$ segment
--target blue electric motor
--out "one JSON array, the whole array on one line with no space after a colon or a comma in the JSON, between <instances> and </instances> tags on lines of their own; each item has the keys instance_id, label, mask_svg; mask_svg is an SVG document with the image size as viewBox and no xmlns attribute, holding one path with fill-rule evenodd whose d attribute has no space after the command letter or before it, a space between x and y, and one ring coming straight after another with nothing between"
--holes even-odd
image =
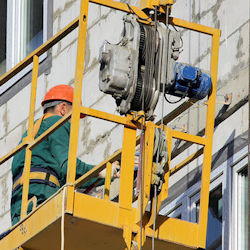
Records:
<instances>
[{"instance_id":1,"label":"blue electric motor","mask_svg":"<svg viewBox=\"0 0 250 250\"><path fill-rule=\"evenodd\" d=\"M176 96L181 97L187 97L196 99L200 100L206 97L211 89L212 85L211 80L211 76L203 72L198 68L187 64L181 63L175 63L175 68L174 77L171 85L166 87L166 89L165 93Z\"/></svg>"}]
</instances>

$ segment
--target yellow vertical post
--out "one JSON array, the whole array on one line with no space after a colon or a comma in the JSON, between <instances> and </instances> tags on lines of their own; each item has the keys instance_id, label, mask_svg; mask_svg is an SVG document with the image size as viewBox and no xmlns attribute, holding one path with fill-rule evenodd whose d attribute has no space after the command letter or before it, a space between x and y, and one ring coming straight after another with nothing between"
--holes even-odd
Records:
<instances>
[{"instance_id":1,"label":"yellow vertical post","mask_svg":"<svg viewBox=\"0 0 250 250\"><path fill-rule=\"evenodd\" d=\"M31 87L30 104L29 117L27 135L27 140L33 140L32 136L32 132L34 124L34 118L35 106L36 96L37 82L39 63L39 57L35 55L33 57L33 63L32 80ZM26 148L25 161L22 178L23 176L23 187L22 198L21 215L21 219L23 219L27 214L28 190L29 192L29 176L30 172L31 162L32 151L28 148Z\"/></svg>"},{"instance_id":2,"label":"yellow vertical post","mask_svg":"<svg viewBox=\"0 0 250 250\"><path fill-rule=\"evenodd\" d=\"M206 142L204 149L204 159L202 172L200 201L199 222L199 231L200 236L199 238L201 246L205 249L207 226L208 208L209 194L209 188L211 167L212 151L212 147L214 127L215 102L216 96L217 79L218 59L219 51L220 33L219 29L212 35L212 44L211 63L210 67L212 82L212 92L209 98L208 102L206 126L205 134Z\"/></svg>"},{"instance_id":3,"label":"yellow vertical post","mask_svg":"<svg viewBox=\"0 0 250 250\"><path fill-rule=\"evenodd\" d=\"M137 130L125 127L124 128L123 143L122 147L121 166L120 188L119 201L119 206L126 209L131 209L132 207L132 199L133 187L134 165L135 150L136 142L136 131Z\"/></svg>"},{"instance_id":4,"label":"yellow vertical post","mask_svg":"<svg viewBox=\"0 0 250 250\"><path fill-rule=\"evenodd\" d=\"M165 181L162 187L162 190L160 196L160 200L161 202L167 198L168 194L169 177L170 173L170 166L171 158L172 142L172 138L171 131L167 126L166 129L164 131L166 132L167 142L168 158L167 169L165 169L165 173L166 171L164 178Z\"/></svg>"},{"instance_id":5,"label":"yellow vertical post","mask_svg":"<svg viewBox=\"0 0 250 250\"><path fill-rule=\"evenodd\" d=\"M149 122L146 123L145 135L145 139L143 147L144 148L142 158L143 156L143 160L142 162L144 163L142 167L143 181L142 186L143 184L142 190L140 190L140 193L138 199L138 205L136 222L140 221L142 216L141 211L144 215L149 200L150 198L151 182L152 176L153 153L154 145L154 131L155 127L154 123L153 123L149 121ZM141 195L143 195L143 199L142 210L141 207ZM141 192L143 189L143 193Z\"/></svg>"},{"instance_id":6,"label":"yellow vertical post","mask_svg":"<svg viewBox=\"0 0 250 250\"><path fill-rule=\"evenodd\" d=\"M106 175L104 187L104 200L109 200L110 189L111 181L111 177L112 165L109 161L106 165Z\"/></svg>"},{"instance_id":7,"label":"yellow vertical post","mask_svg":"<svg viewBox=\"0 0 250 250\"><path fill-rule=\"evenodd\" d=\"M121 166L120 186L119 201L120 210L119 215L119 224L124 228L123 235L125 243L126 243L127 249L131 249L131 240L132 234L131 227L133 220L131 216L133 189L134 165L135 150L136 142L136 130L124 126L123 143L122 147Z\"/></svg>"},{"instance_id":8,"label":"yellow vertical post","mask_svg":"<svg viewBox=\"0 0 250 250\"><path fill-rule=\"evenodd\" d=\"M77 150L79 127L80 113L81 103L82 85L84 65L84 61L86 38L87 26L88 6L89 0L81 0L81 6L79 20L78 42L77 51L76 66L74 88L74 93L72 110L71 127L70 133L69 152L68 162L67 177L67 183L70 184L75 181L76 169L76 164ZM73 186L68 187L67 206L67 211L73 213L73 200L74 190Z\"/></svg>"},{"instance_id":9,"label":"yellow vertical post","mask_svg":"<svg viewBox=\"0 0 250 250\"><path fill-rule=\"evenodd\" d=\"M142 152L143 162L142 169L143 181L141 184L141 188L140 193L138 199L138 204L136 222L137 224L139 221L143 228L140 228L140 230L136 236L135 239L136 240L138 245L138 249L141 249L141 246L143 246L146 240L145 225L140 221L144 219L143 218L147 206L150 199L151 184L152 178L153 156L154 144L154 133L155 127L154 123L150 121L146 123L145 134L145 139L143 145L143 154Z\"/></svg>"},{"instance_id":10,"label":"yellow vertical post","mask_svg":"<svg viewBox=\"0 0 250 250\"><path fill-rule=\"evenodd\" d=\"M142 169L144 177L143 190L143 213L145 212L148 202L150 198L151 181L152 175L153 154L154 146L154 134L155 126L153 122L147 122L145 132L145 136L144 149L145 147L144 154L144 161L145 163ZM140 198L139 196L138 201Z\"/></svg>"}]
</instances>

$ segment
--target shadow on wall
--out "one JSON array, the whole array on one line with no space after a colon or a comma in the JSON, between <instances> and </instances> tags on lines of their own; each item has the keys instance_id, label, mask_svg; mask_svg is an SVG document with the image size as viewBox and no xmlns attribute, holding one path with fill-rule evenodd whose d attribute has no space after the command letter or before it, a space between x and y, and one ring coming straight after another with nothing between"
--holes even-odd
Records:
<instances>
[{"instance_id":1,"label":"shadow on wall","mask_svg":"<svg viewBox=\"0 0 250 250\"><path fill-rule=\"evenodd\" d=\"M221 148L212 160L211 168L211 172L217 165L217 161L224 155L222 154L227 154L227 158L229 162L227 163L228 167L228 169L231 164L231 162L230 158L234 153L234 146L235 130L233 130L233 131L222 148ZM194 185L195 183L201 179L202 167L201 165L198 170L197 168L195 171L195 173L191 180L187 184L187 189ZM229 181L228 179L227 181ZM228 186L227 184L226 186Z\"/></svg>"}]
</instances>

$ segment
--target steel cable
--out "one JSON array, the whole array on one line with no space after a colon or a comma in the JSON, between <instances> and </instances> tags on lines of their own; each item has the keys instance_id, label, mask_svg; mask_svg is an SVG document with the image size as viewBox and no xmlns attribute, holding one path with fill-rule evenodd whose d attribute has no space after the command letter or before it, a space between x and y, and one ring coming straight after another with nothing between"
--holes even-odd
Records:
<instances>
[{"instance_id":1,"label":"steel cable","mask_svg":"<svg viewBox=\"0 0 250 250\"><path fill-rule=\"evenodd\" d=\"M157 196L157 187L158 186L154 185L154 207L152 208L153 210L153 227L152 246L152 250L154 250L155 244L154 245L155 237L156 217L156 212L157 204L156 200ZM161 119L161 125L160 134L160 138L162 137L163 127L164 106L165 86L165 85L168 82L164 83L163 84L162 102ZM166 35L166 42L165 46L167 50L167 59L166 68L168 68L168 49L169 37L169 33L167 30ZM168 25L169 9L169 5L167 5L166 12L166 27L168 30ZM158 166L159 160L159 155L160 151L158 150L157 152L156 163ZM157 22L157 8L156 6L155 15L155 22ZM155 24L155 32L157 32L157 27ZM167 75L167 71L166 69L166 73ZM166 80L167 82L167 78L166 76Z\"/></svg>"}]
</instances>

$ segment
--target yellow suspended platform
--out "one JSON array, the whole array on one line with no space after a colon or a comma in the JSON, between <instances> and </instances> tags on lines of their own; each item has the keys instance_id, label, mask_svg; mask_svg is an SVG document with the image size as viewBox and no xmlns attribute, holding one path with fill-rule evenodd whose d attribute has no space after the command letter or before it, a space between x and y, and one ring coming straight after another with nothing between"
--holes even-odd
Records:
<instances>
[{"instance_id":1,"label":"yellow suspended platform","mask_svg":"<svg viewBox=\"0 0 250 250\"><path fill-rule=\"evenodd\" d=\"M33 52L29 56L0 78L0 86L2 85L28 65L33 63L32 85L31 89L29 122L27 136L22 143L0 159L0 164L4 163L24 147L26 151L21 217L21 221L11 229L11 232L0 241L0 249L7 250L16 248L33 250L82 249L142 249L151 249L151 239L153 235L153 213L145 211L150 198L150 194L153 158L154 136L155 128L159 126L151 122L145 122L135 114L123 117L80 106L81 99L88 12L89 2L128 12L132 9L139 17L146 19L150 18L139 8L133 7L128 8L126 4L109 0L81 0L80 16L74 20L65 28ZM166 134L168 146L168 167L171 162L171 141L175 138L203 146L202 148L174 167L165 171L165 181L160 194L150 202L157 205L155 210L159 213L160 203L168 197L168 181L170 176L196 158L203 154L203 166L202 171L199 222L193 223L165 216L156 215L155 249L190 249L205 248L206 238L210 173L211 165L216 89L220 30L174 18L169 18L169 23L176 26L206 34L212 38L210 70L212 81L212 90L207 103L207 110L205 136L202 137L172 130L166 125L194 104L196 100L188 100L164 118L164 125L163 129ZM39 61L39 57L78 26L78 43L74 90L74 97L72 113L64 117L38 138L34 139L31 132L33 128ZM71 125L67 180L66 185L55 194L28 215L27 214L30 166L32 149L71 117ZM80 112L92 117L124 125L123 142L122 149L114 154L77 180L75 178ZM132 203L135 147L138 142L136 132L142 125L145 131L143 169L143 193L139 194L138 201L142 200L142 206L132 207ZM84 183L104 169L107 168L107 175L105 181L105 191L103 199L95 198L77 191L77 187ZM109 195L111 176L111 164L121 157L121 168L119 202L113 202L109 200ZM166 5L170 5L172 1L149 1L148 3L143 0L142 7L147 9L153 6L160 6L160 11L164 12Z\"/></svg>"}]
</instances>

